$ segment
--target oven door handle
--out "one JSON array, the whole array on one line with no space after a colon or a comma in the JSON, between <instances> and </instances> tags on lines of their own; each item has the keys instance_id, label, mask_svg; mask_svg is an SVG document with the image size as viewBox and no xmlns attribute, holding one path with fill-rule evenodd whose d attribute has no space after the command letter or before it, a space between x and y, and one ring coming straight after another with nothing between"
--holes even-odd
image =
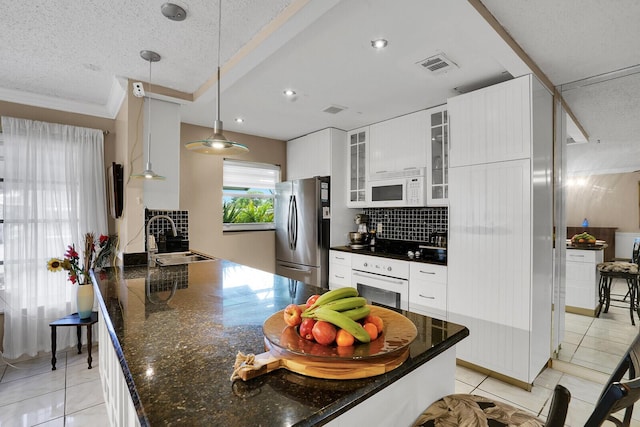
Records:
<instances>
[{"instance_id":1,"label":"oven door handle","mask_svg":"<svg viewBox=\"0 0 640 427\"><path fill-rule=\"evenodd\" d=\"M356 272L351 273L355 276L362 277L367 279L371 279L387 283L391 283L401 285L403 285L405 281L403 280L395 280L387 278L383 279L375 276L362 274L357 272Z\"/></svg>"}]
</instances>

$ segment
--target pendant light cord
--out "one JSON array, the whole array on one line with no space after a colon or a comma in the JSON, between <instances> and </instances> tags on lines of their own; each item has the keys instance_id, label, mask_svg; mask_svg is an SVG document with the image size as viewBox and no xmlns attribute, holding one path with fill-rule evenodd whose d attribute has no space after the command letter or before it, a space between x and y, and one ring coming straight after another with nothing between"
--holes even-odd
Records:
<instances>
[{"instance_id":1,"label":"pendant light cord","mask_svg":"<svg viewBox=\"0 0 640 427\"><path fill-rule=\"evenodd\" d=\"M220 64L220 60L221 38L221 8L222 0L219 0L219 5L218 28L218 38L217 61L217 84L218 88L217 105L217 120L220 121L220 85L221 81Z\"/></svg>"},{"instance_id":2,"label":"pendant light cord","mask_svg":"<svg viewBox=\"0 0 640 427\"><path fill-rule=\"evenodd\" d=\"M150 164L150 160L151 156L150 157L151 143L151 78L152 58L149 58L149 95L147 99L148 101L148 124L147 122L148 130L148 147L147 152L148 154L147 163Z\"/></svg>"}]
</instances>

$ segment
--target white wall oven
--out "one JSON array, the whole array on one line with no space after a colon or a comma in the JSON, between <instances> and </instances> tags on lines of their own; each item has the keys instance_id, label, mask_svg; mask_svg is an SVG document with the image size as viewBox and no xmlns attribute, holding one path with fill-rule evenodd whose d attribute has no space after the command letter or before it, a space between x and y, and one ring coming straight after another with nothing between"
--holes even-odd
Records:
<instances>
[{"instance_id":1,"label":"white wall oven","mask_svg":"<svg viewBox=\"0 0 640 427\"><path fill-rule=\"evenodd\" d=\"M408 310L408 296L409 262L397 260L382 257L378 257L353 254L351 266L352 268L352 279L351 284L358 289L359 294L364 297L370 302L383 305L397 309Z\"/></svg>"}]
</instances>

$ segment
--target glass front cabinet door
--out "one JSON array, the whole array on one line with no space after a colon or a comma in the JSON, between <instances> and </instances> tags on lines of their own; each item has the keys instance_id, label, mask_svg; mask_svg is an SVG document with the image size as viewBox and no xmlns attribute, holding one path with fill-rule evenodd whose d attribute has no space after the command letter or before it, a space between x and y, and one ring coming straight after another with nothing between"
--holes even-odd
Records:
<instances>
[{"instance_id":1,"label":"glass front cabinet door","mask_svg":"<svg viewBox=\"0 0 640 427\"><path fill-rule=\"evenodd\" d=\"M430 164L431 171L428 175L428 194L427 201L429 206L448 206L448 133L448 122L446 105L442 105L428 110L428 115L430 123L430 142L428 145L428 154L427 158Z\"/></svg>"},{"instance_id":2,"label":"glass front cabinet door","mask_svg":"<svg viewBox=\"0 0 640 427\"><path fill-rule=\"evenodd\" d=\"M367 147L369 128L365 127L351 131L347 133L348 144L349 172L348 170L349 182L349 189L348 194L347 207L354 208L366 206L366 188L367 166Z\"/></svg>"}]
</instances>

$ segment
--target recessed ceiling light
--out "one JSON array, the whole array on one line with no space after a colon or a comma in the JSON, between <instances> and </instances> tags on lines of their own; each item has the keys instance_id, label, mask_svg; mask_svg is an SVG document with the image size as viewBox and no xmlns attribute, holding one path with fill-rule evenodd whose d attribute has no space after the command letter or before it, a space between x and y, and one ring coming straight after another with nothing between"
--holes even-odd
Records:
<instances>
[{"instance_id":1,"label":"recessed ceiling light","mask_svg":"<svg viewBox=\"0 0 640 427\"><path fill-rule=\"evenodd\" d=\"M171 20L176 21L182 21L186 18L187 14L186 10L179 5L167 2L161 6L161 13L166 17Z\"/></svg>"},{"instance_id":2,"label":"recessed ceiling light","mask_svg":"<svg viewBox=\"0 0 640 427\"><path fill-rule=\"evenodd\" d=\"M238 118L235 118L235 122L239 123L243 123L244 121L244 119L240 117L236 117Z\"/></svg>"},{"instance_id":3,"label":"recessed ceiling light","mask_svg":"<svg viewBox=\"0 0 640 427\"><path fill-rule=\"evenodd\" d=\"M290 97L295 95L297 93L291 89L286 89L283 93L285 94L283 95Z\"/></svg>"},{"instance_id":4,"label":"recessed ceiling light","mask_svg":"<svg viewBox=\"0 0 640 427\"><path fill-rule=\"evenodd\" d=\"M377 40L372 40L371 43L372 47L376 49L382 49L386 47L388 43L388 41L384 39L375 39Z\"/></svg>"}]
</instances>

